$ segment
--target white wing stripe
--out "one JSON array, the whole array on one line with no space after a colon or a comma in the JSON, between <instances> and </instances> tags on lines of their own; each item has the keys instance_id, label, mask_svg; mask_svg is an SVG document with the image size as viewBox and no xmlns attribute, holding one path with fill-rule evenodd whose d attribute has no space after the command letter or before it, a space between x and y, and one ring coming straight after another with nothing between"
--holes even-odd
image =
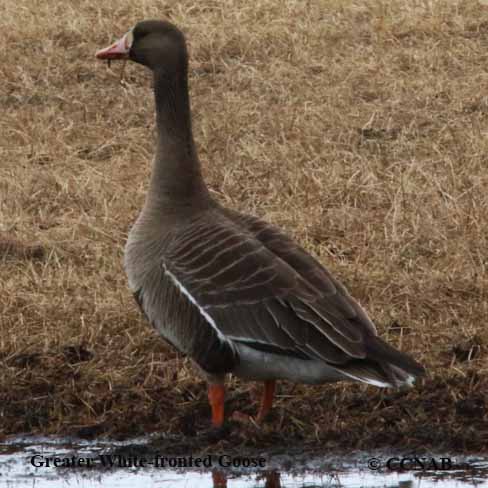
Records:
<instances>
[{"instance_id":1,"label":"white wing stripe","mask_svg":"<svg viewBox=\"0 0 488 488\"><path fill-rule=\"evenodd\" d=\"M168 275L173 282L178 288L188 299L192 304L196 306L201 314L211 326L215 331L220 340L224 342L229 342L227 338L222 333L218 328L213 319L197 302L193 296L189 292L178 280L173 273L172 274L163 263L164 273Z\"/></svg>"},{"instance_id":2,"label":"white wing stripe","mask_svg":"<svg viewBox=\"0 0 488 488\"><path fill-rule=\"evenodd\" d=\"M390 383L386 382L382 382L374 379L361 377L356 376L346 371L339 369L337 370L342 374L360 382L373 385L382 388L392 387L394 386Z\"/></svg>"}]
</instances>

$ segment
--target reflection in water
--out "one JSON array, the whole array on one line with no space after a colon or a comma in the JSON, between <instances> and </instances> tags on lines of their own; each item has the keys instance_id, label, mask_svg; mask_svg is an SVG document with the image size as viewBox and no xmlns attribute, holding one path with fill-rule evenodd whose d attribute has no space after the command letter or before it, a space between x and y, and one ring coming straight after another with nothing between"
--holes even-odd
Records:
<instances>
[{"instance_id":1,"label":"reflection in water","mask_svg":"<svg viewBox=\"0 0 488 488\"><path fill-rule=\"evenodd\" d=\"M227 488L227 479L226 474L218 470L213 470L212 475L213 483L213 487L216 488Z\"/></svg>"},{"instance_id":2,"label":"reflection in water","mask_svg":"<svg viewBox=\"0 0 488 488\"><path fill-rule=\"evenodd\" d=\"M357 488L361 487L380 488L408 488L451 487L461 488L468 487L488 487L488 464L486 459L482 462L457 462L458 469L451 471L426 471L403 474L412 478L401 480L399 472L387 473L378 473L367 476L359 470L355 474L354 470L340 470L336 472L323 470L310 473L305 472L294 477L284 473L285 480L283 485L281 481L282 475L278 470L263 471L258 473L253 480L248 477L245 486L251 488L293 488L297 487L318 488ZM212 474L212 488L231 488L228 484L228 474L221 469L213 469ZM318 477L322 478L320 484L310 485L311 479ZM376 478L374 482L370 485L368 478ZM237 477L232 472L232 481ZM256 485L255 482L264 482L264 486L260 483ZM290 478L295 478L291 483ZM301 479L301 483L296 480Z\"/></svg>"},{"instance_id":3,"label":"reflection in water","mask_svg":"<svg viewBox=\"0 0 488 488\"><path fill-rule=\"evenodd\" d=\"M280 478L280 474L276 471L273 471L269 472L265 472L263 476L266 481L265 484L265 488L281 488Z\"/></svg>"},{"instance_id":4,"label":"reflection in water","mask_svg":"<svg viewBox=\"0 0 488 488\"><path fill-rule=\"evenodd\" d=\"M284 488L289 487L326 488L338 488L359 487L359 485L344 484L341 480L341 475L331 475L329 480L322 483L320 485L316 484L311 485L304 479L303 483L297 484L281 484L281 475L278 471L275 470L271 471L266 471L255 476L255 480L249 479L247 486L250 488L261 488L263 484L255 485L255 482L264 481L264 488ZM227 482L227 477L226 473L220 470L213 470L212 473L213 488L229 488ZM399 481L398 483L388 485L384 484L378 486L384 488L413 488L413 480L407 480L405 481Z\"/></svg>"},{"instance_id":5,"label":"reflection in water","mask_svg":"<svg viewBox=\"0 0 488 488\"><path fill-rule=\"evenodd\" d=\"M256 481L265 480L264 488L281 488L280 475L278 471L272 470L274 471L265 471L256 475ZM227 477L226 473L221 470L214 469L212 472L213 488L227 488Z\"/></svg>"},{"instance_id":6,"label":"reflection in water","mask_svg":"<svg viewBox=\"0 0 488 488\"><path fill-rule=\"evenodd\" d=\"M133 467L120 469L100 466L90 468L82 467L73 468L35 467L29 462L33 455L40 454L45 457L96 457L114 447L114 443L56 443L43 439L42 443L17 445L12 443L0 445L0 485L15 488L49 488L57 486L83 488L101 488L107 486L117 488L140 488L150 486L167 486L173 488L377 488L449 488L488 487L488 458L463 458L452 456L457 469L442 471L371 471L367 469L367 461L371 456L366 453L357 453L348 457L327 457L321 456L311 459L307 456L268 456L266 468L261 470L216 468L207 470L164 469L148 466L143 468ZM138 453L136 444L124 445L127 452Z\"/></svg>"}]
</instances>

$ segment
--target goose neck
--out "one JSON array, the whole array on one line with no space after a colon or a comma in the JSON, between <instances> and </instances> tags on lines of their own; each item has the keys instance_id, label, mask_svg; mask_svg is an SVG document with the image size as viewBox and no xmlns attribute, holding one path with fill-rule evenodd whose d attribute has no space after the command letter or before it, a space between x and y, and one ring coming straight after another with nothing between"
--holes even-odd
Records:
<instances>
[{"instance_id":1,"label":"goose neck","mask_svg":"<svg viewBox=\"0 0 488 488\"><path fill-rule=\"evenodd\" d=\"M201 170L192 134L191 113L186 70L171 77L162 70L154 72L154 88L156 108L157 138L157 147L148 197L149 203L178 205L178 201L186 206L196 201L201 202L208 199L208 191L202 177Z\"/></svg>"}]
</instances>

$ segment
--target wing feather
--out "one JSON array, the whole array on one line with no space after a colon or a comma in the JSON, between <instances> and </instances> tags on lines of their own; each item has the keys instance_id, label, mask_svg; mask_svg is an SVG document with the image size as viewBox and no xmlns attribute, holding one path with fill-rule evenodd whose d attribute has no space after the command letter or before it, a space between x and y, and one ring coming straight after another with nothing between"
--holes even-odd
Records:
<instances>
[{"instance_id":1,"label":"wing feather","mask_svg":"<svg viewBox=\"0 0 488 488\"><path fill-rule=\"evenodd\" d=\"M287 238L257 219L235 221L219 214L213 219L206 219L205 226L197 223L180 233L166 254L165 265L211 319L222 334L234 341L240 341L257 348L281 351L301 357L318 358L333 364L343 364L352 359L360 359L366 356L364 341L365 334L372 334L369 323L363 324L358 318L355 303L318 263Z\"/></svg>"}]
</instances>

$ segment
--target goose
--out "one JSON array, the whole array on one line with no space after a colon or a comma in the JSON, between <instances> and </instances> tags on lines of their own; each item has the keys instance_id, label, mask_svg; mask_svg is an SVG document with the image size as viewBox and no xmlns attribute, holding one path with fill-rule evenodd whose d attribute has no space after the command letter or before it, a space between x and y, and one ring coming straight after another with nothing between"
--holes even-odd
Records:
<instances>
[{"instance_id":1,"label":"goose","mask_svg":"<svg viewBox=\"0 0 488 488\"><path fill-rule=\"evenodd\" d=\"M157 135L157 144L145 203L128 236L123 258L130 288L145 317L169 344L192 359L207 382L213 427L220 428L224 423L225 378L230 374L247 381L264 382L264 389L255 421L262 422L271 408L278 379L309 385L348 380L384 387L399 387L410 384L426 370L408 355L394 348L379 337L375 326L365 311L340 282L312 256L279 229L258 218L224 207L212 197L204 181L193 137L188 86L189 59L184 34L168 21L146 20L138 23L117 41L96 53L97 58L103 60L130 60L148 67L153 74Z\"/></svg>"}]
</instances>

